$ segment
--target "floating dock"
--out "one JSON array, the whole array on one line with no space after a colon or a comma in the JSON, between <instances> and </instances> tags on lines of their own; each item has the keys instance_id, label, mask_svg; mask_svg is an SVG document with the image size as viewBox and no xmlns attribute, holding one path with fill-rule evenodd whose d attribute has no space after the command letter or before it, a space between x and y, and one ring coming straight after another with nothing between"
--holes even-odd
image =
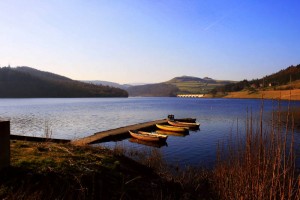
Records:
<instances>
[{"instance_id":1,"label":"floating dock","mask_svg":"<svg viewBox=\"0 0 300 200\"><path fill-rule=\"evenodd\" d=\"M145 129L155 127L155 124L166 123L167 123L167 119L160 119L162 120L158 120L132 125L127 126L114 129L100 132L98 132L93 135L71 141L72 144L77 145L86 145L94 143L99 142L106 140L108 141L113 138L120 137L129 137L129 130L134 130Z\"/></svg>"}]
</instances>

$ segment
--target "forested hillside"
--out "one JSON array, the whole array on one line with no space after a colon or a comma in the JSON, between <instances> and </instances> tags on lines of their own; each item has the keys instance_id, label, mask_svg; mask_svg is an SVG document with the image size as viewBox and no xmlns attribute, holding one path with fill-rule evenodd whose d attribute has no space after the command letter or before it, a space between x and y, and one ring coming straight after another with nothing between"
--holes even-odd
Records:
<instances>
[{"instance_id":1,"label":"forested hillside","mask_svg":"<svg viewBox=\"0 0 300 200\"><path fill-rule=\"evenodd\" d=\"M24 66L20 66L22 67L10 68L17 71L27 73L25 74L30 74L32 76L37 77L43 79L51 80L56 81L72 81L72 79L68 78L67 77L56 74L49 72L42 71L32 68Z\"/></svg>"},{"instance_id":2,"label":"forested hillside","mask_svg":"<svg viewBox=\"0 0 300 200\"><path fill-rule=\"evenodd\" d=\"M94 80L83 80L85 81L80 81L83 82L88 83L96 85L108 86L112 87L119 88L126 90L129 87L131 87L131 85L125 84L121 84L113 82L106 81Z\"/></svg>"},{"instance_id":3,"label":"forested hillside","mask_svg":"<svg viewBox=\"0 0 300 200\"><path fill-rule=\"evenodd\" d=\"M105 86L99 86L95 85L72 80L66 77L51 73L47 72L40 71L32 68L26 67L20 67L14 68L6 67L2 67L0 70L0 98L23 98L46 97L127 97L128 93L122 89Z\"/></svg>"},{"instance_id":4,"label":"forested hillside","mask_svg":"<svg viewBox=\"0 0 300 200\"><path fill-rule=\"evenodd\" d=\"M288 83L291 81L295 81L300 79L300 64L299 64L295 66L293 66L293 65L285 69L271 75L267 76L262 79L260 79L260 82L264 81L266 83L273 83L279 85L283 85Z\"/></svg>"},{"instance_id":5,"label":"forested hillside","mask_svg":"<svg viewBox=\"0 0 300 200\"><path fill-rule=\"evenodd\" d=\"M129 94L129 96L142 96L147 97L151 96L154 97L162 97L169 96L171 97L176 95L179 90L176 86L170 84L162 83L158 83L156 84L151 84L135 86L129 87L127 90Z\"/></svg>"},{"instance_id":6,"label":"forested hillside","mask_svg":"<svg viewBox=\"0 0 300 200\"><path fill-rule=\"evenodd\" d=\"M259 79L255 79L248 81L249 80L244 80L236 83L226 84L228 85L218 87L213 90L212 89L212 93L223 92L223 93L230 92L235 92L247 89L253 90L254 89L270 87L277 87L279 86L288 84L290 82L300 80L300 64L299 64L295 66L290 66L287 68L273 74L265 76L265 77Z\"/></svg>"}]
</instances>

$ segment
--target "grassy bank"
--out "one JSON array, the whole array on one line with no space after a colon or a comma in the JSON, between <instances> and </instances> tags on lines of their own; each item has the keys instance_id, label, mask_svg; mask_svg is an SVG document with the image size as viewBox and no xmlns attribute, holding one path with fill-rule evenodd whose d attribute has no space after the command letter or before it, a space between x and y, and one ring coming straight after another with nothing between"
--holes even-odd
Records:
<instances>
[{"instance_id":1,"label":"grassy bank","mask_svg":"<svg viewBox=\"0 0 300 200\"><path fill-rule=\"evenodd\" d=\"M246 98L261 99L262 97L262 96L266 99L275 99L290 100L288 99L295 100L300 100L300 89L294 89L292 90L260 90L248 91L231 92L224 96L223 98L242 98L240 99Z\"/></svg>"},{"instance_id":2,"label":"grassy bank","mask_svg":"<svg viewBox=\"0 0 300 200\"><path fill-rule=\"evenodd\" d=\"M274 140L266 141L266 134L261 139L257 133L246 135L246 143L240 136L230 142L226 148L220 149L218 156L218 162L214 169L208 170L201 168L189 167L182 169L166 165L158 149L147 152L138 152L119 146L112 150L96 147L78 147L67 144L44 143L17 141L11 141L11 167L0 172L0 199L7 199L254 199L298 199L300 195L300 180L295 173L293 154L288 154L283 150L283 146L290 148L281 137L273 136ZM129 154L137 160L135 161L122 155ZM270 149L266 146L273 147Z\"/></svg>"},{"instance_id":3,"label":"grassy bank","mask_svg":"<svg viewBox=\"0 0 300 200\"><path fill-rule=\"evenodd\" d=\"M141 199L146 193L150 197L155 194L148 194L148 187L155 191L152 184L157 185L161 188L165 188L165 183L160 182L160 178L154 174L152 170L129 159L115 154L111 151L103 148L77 147L68 144L40 143L33 142L11 141L11 163L12 167L1 173L0 184L0 198L19 199L115 199L128 199L136 197ZM143 184L146 187L138 187ZM162 191L156 191L156 195Z\"/></svg>"},{"instance_id":4,"label":"grassy bank","mask_svg":"<svg viewBox=\"0 0 300 200\"><path fill-rule=\"evenodd\" d=\"M273 111L272 119L270 124L263 124L263 108L260 117L253 119L251 112L247 114L247 119L245 123L245 134L238 126L236 133L229 133L228 141L220 143L217 156L217 162L212 170L190 167L183 169L166 164L159 150L153 150L145 152L136 151L118 145L112 150L100 147L76 146L69 144L62 144L19 141L11 141L11 167L0 172L0 199L227 199L248 199L253 200L276 199L285 199L289 200L300 199L300 182L299 169L295 167L296 151L300 148L295 146L293 133L295 119L289 109L286 114L279 111ZM129 155L131 159L123 155Z\"/></svg>"},{"instance_id":5,"label":"grassy bank","mask_svg":"<svg viewBox=\"0 0 300 200\"><path fill-rule=\"evenodd\" d=\"M132 152L136 155L139 154L141 163L132 160L122 154L125 149L117 148L113 150L97 147L79 147L68 144L42 143L21 141L11 141L11 167L0 172L0 199L184 199L187 197L195 199L209 195L207 191L199 193L192 190L182 182L186 181L181 175L177 178L169 173L162 173L163 166L160 154L156 151L141 154L138 152Z\"/></svg>"}]
</instances>

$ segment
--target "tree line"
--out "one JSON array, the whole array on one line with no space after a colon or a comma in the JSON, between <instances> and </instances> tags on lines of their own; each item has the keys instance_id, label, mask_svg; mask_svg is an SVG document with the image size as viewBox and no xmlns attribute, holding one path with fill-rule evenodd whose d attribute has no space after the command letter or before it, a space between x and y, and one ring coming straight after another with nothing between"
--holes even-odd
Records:
<instances>
[{"instance_id":1,"label":"tree line","mask_svg":"<svg viewBox=\"0 0 300 200\"><path fill-rule=\"evenodd\" d=\"M245 79L245 80L234 83L232 83L214 88L211 92L214 96L217 92L218 93L237 92L245 89L249 89L250 90L258 88L264 88L270 86L276 86L285 85L292 81L295 81L300 79L300 64L299 64L295 66L292 65L285 69L281 70L278 72L264 77L260 79L254 79L249 81Z\"/></svg>"},{"instance_id":2,"label":"tree line","mask_svg":"<svg viewBox=\"0 0 300 200\"><path fill-rule=\"evenodd\" d=\"M159 83L155 84L151 84L135 86L129 87L127 90L130 96L142 96L163 97L172 97L176 96L179 89L174 85L169 84L165 83Z\"/></svg>"},{"instance_id":3,"label":"tree line","mask_svg":"<svg viewBox=\"0 0 300 200\"><path fill-rule=\"evenodd\" d=\"M71 79L54 74L33 69L36 74L30 72L30 70L26 71L16 68L6 67L2 67L0 70L0 98L38 98L36 97L45 98L43 97L52 98L66 98L73 97L71 98L82 97L128 97L128 93L124 90L107 86L101 86L85 83L79 81L71 80Z\"/></svg>"}]
</instances>

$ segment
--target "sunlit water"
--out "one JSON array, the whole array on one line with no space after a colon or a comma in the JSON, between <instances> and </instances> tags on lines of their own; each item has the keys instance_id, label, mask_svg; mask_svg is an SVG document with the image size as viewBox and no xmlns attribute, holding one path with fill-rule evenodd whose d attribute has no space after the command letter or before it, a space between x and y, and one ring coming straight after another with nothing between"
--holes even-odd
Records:
<instances>
[{"instance_id":1,"label":"sunlit water","mask_svg":"<svg viewBox=\"0 0 300 200\"><path fill-rule=\"evenodd\" d=\"M93 134L97 132L143 122L166 118L168 114L174 114L176 118L194 117L201 123L200 130L183 137L169 136L167 141L167 145L159 148L166 161L169 163L181 165L195 165L199 164L211 166L214 161L216 156L216 147L218 142L226 139L229 134L239 131L243 132L248 109L248 115L252 109L253 117L259 116L260 109L262 104L261 100L216 99L196 99L174 98L89 98L67 99L0 99L0 119L11 120L11 134L34 136L44 136L46 125L51 130L53 138L75 139ZM118 145L124 146L143 151L148 148L156 148L133 143L127 139L119 142L107 142L100 145L111 147ZM264 115L270 115L273 108L277 106L277 102L269 100L264 100ZM299 130L296 130L296 144L300 145L300 139ZM293 107L300 107L300 102L290 102ZM288 102L281 102L282 106L282 110L286 109Z\"/></svg>"}]
</instances>

